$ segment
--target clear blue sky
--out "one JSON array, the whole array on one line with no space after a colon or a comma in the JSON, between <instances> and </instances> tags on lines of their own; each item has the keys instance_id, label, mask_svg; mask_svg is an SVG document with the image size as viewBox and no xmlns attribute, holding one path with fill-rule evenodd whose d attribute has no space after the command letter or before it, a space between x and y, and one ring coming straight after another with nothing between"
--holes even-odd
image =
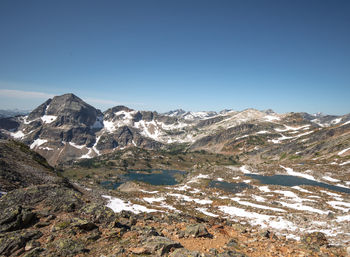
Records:
<instances>
[{"instance_id":1,"label":"clear blue sky","mask_svg":"<svg viewBox=\"0 0 350 257\"><path fill-rule=\"evenodd\" d=\"M266 109L271 108L278 112L301 111L340 114L350 113L350 1L296 0L285 1L243 0L168 0L154 1L150 0L100 1L81 0L37 1L1 0L0 5L0 108L19 108L30 109L41 103L49 96L68 92L72 92L103 110L117 104L123 104L133 108L162 111L179 108L190 110L219 110L227 108L238 110L249 108Z\"/></svg>"}]
</instances>

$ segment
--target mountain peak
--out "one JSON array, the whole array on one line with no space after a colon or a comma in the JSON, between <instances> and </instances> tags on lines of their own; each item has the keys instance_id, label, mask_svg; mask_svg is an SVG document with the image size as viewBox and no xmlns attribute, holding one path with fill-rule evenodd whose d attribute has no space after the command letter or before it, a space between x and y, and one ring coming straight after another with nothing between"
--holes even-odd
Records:
<instances>
[{"instance_id":1,"label":"mountain peak","mask_svg":"<svg viewBox=\"0 0 350 257\"><path fill-rule=\"evenodd\" d=\"M46 101L34 110L29 114L27 120L32 121L36 119L40 119L47 123L55 121L60 123L56 125L71 124L80 124L82 123L90 126L95 123L98 116L102 116L101 112L85 102L81 99L75 95L71 93L67 93L62 95L53 97L53 98ZM51 118L48 122L47 118Z\"/></svg>"}]
</instances>

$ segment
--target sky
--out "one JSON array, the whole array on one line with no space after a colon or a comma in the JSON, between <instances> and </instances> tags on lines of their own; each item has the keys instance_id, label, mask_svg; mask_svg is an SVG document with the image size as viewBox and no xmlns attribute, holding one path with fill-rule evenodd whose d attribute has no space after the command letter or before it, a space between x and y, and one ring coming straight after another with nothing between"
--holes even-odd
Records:
<instances>
[{"instance_id":1,"label":"sky","mask_svg":"<svg viewBox=\"0 0 350 257\"><path fill-rule=\"evenodd\" d=\"M52 1L1 0L0 5L0 109L33 109L48 98L65 93L73 93L97 108L103 110L116 105L125 105L132 108L162 112L180 108L193 111L255 108L260 110L271 109L279 113L304 111L311 113L320 112L340 115L350 113L350 0L293 0L288 1L252 0L107 0L68 0Z\"/></svg>"}]
</instances>

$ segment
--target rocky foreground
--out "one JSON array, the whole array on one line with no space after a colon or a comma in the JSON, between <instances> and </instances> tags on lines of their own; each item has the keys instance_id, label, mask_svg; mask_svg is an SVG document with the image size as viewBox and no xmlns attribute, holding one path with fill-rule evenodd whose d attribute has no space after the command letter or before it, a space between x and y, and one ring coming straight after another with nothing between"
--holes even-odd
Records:
<instances>
[{"instance_id":1,"label":"rocky foreground","mask_svg":"<svg viewBox=\"0 0 350 257\"><path fill-rule=\"evenodd\" d=\"M13 190L0 198L0 256L155 256L280 256L346 256L346 248L329 245L325 236L319 232L304 235L300 241L288 240L267 230L259 231L244 225L219 218L203 218L176 213L170 214L166 212L144 213L135 214L129 211L114 212L97 196L64 180L58 183L37 185Z\"/></svg>"},{"instance_id":2,"label":"rocky foreground","mask_svg":"<svg viewBox=\"0 0 350 257\"><path fill-rule=\"evenodd\" d=\"M117 191L104 189L92 179L71 181L62 177L60 172L51 167L46 160L23 144L13 141L1 140L0 148L0 256L170 256L340 256L350 256L350 247L346 244L349 232L348 207L349 201L347 193L335 193L325 189L314 191L314 187L294 187L289 189L279 186L263 186L245 176L259 171L258 169L248 170L247 166L201 168L197 171L193 170L182 183L172 186L154 187L140 183L129 186L125 184ZM308 164L291 168L276 165L275 169L293 176L302 176L320 181L326 180L346 189L348 174L341 168L327 175L328 166L323 165L323 176L315 176L319 173L308 170ZM239 193L218 192L207 185L212 181L237 181L248 185ZM308 225L310 220L319 227L315 231ZM282 234L276 229L287 224ZM294 235L290 230L295 225L298 229ZM270 164L263 172L272 172ZM331 232L338 232L332 238ZM326 235L319 231L327 231Z\"/></svg>"}]
</instances>

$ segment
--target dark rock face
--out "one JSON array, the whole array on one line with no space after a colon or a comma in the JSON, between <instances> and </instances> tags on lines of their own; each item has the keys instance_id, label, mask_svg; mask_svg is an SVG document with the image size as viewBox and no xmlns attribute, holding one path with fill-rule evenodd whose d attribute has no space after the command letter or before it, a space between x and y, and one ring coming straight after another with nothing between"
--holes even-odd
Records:
<instances>
[{"instance_id":1,"label":"dark rock face","mask_svg":"<svg viewBox=\"0 0 350 257\"><path fill-rule=\"evenodd\" d=\"M28 116L27 121L29 121L40 118L44 115L51 115L59 117L54 121L54 126L60 126L69 124L72 125L81 125L92 126L95 122L97 117L103 115L100 111L89 105L83 101L78 97L72 94L66 94L54 97L51 101L51 98L31 112Z\"/></svg>"},{"instance_id":2,"label":"dark rock face","mask_svg":"<svg viewBox=\"0 0 350 257\"><path fill-rule=\"evenodd\" d=\"M48 100L30 113L25 119L19 128L25 135L23 142L30 145L38 139L46 141L41 145L33 145L33 149L46 157L51 164L55 164L64 160L68 160L76 158L84 154L86 154L76 147L75 151L80 153L73 154L66 150L63 143L72 142L76 145L84 145L91 148L96 141L96 132L100 130L103 126L103 116L102 112L89 105L73 94L65 94Z\"/></svg>"},{"instance_id":3,"label":"dark rock face","mask_svg":"<svg viewBox=\"0 0 350 257\"><path fill-rule=\"evenodd\" d=\"M52 99L49 99L35 109L28 115L27 120L30 121L37 119L45 115L46 110L50 103L51 103Z\"/></svg>"},{"instance_id":4,"label":"dark rock face","mask_svg":"<svg viewBox=\"0 0 350 257\"><path fill-rule=\"evenodd\" d=\"M8 118L0 118L0 129L9 130L17 130L20 125L20 124L17 119L18 118L10 117Z\"/></svg>"}]
</instances>

